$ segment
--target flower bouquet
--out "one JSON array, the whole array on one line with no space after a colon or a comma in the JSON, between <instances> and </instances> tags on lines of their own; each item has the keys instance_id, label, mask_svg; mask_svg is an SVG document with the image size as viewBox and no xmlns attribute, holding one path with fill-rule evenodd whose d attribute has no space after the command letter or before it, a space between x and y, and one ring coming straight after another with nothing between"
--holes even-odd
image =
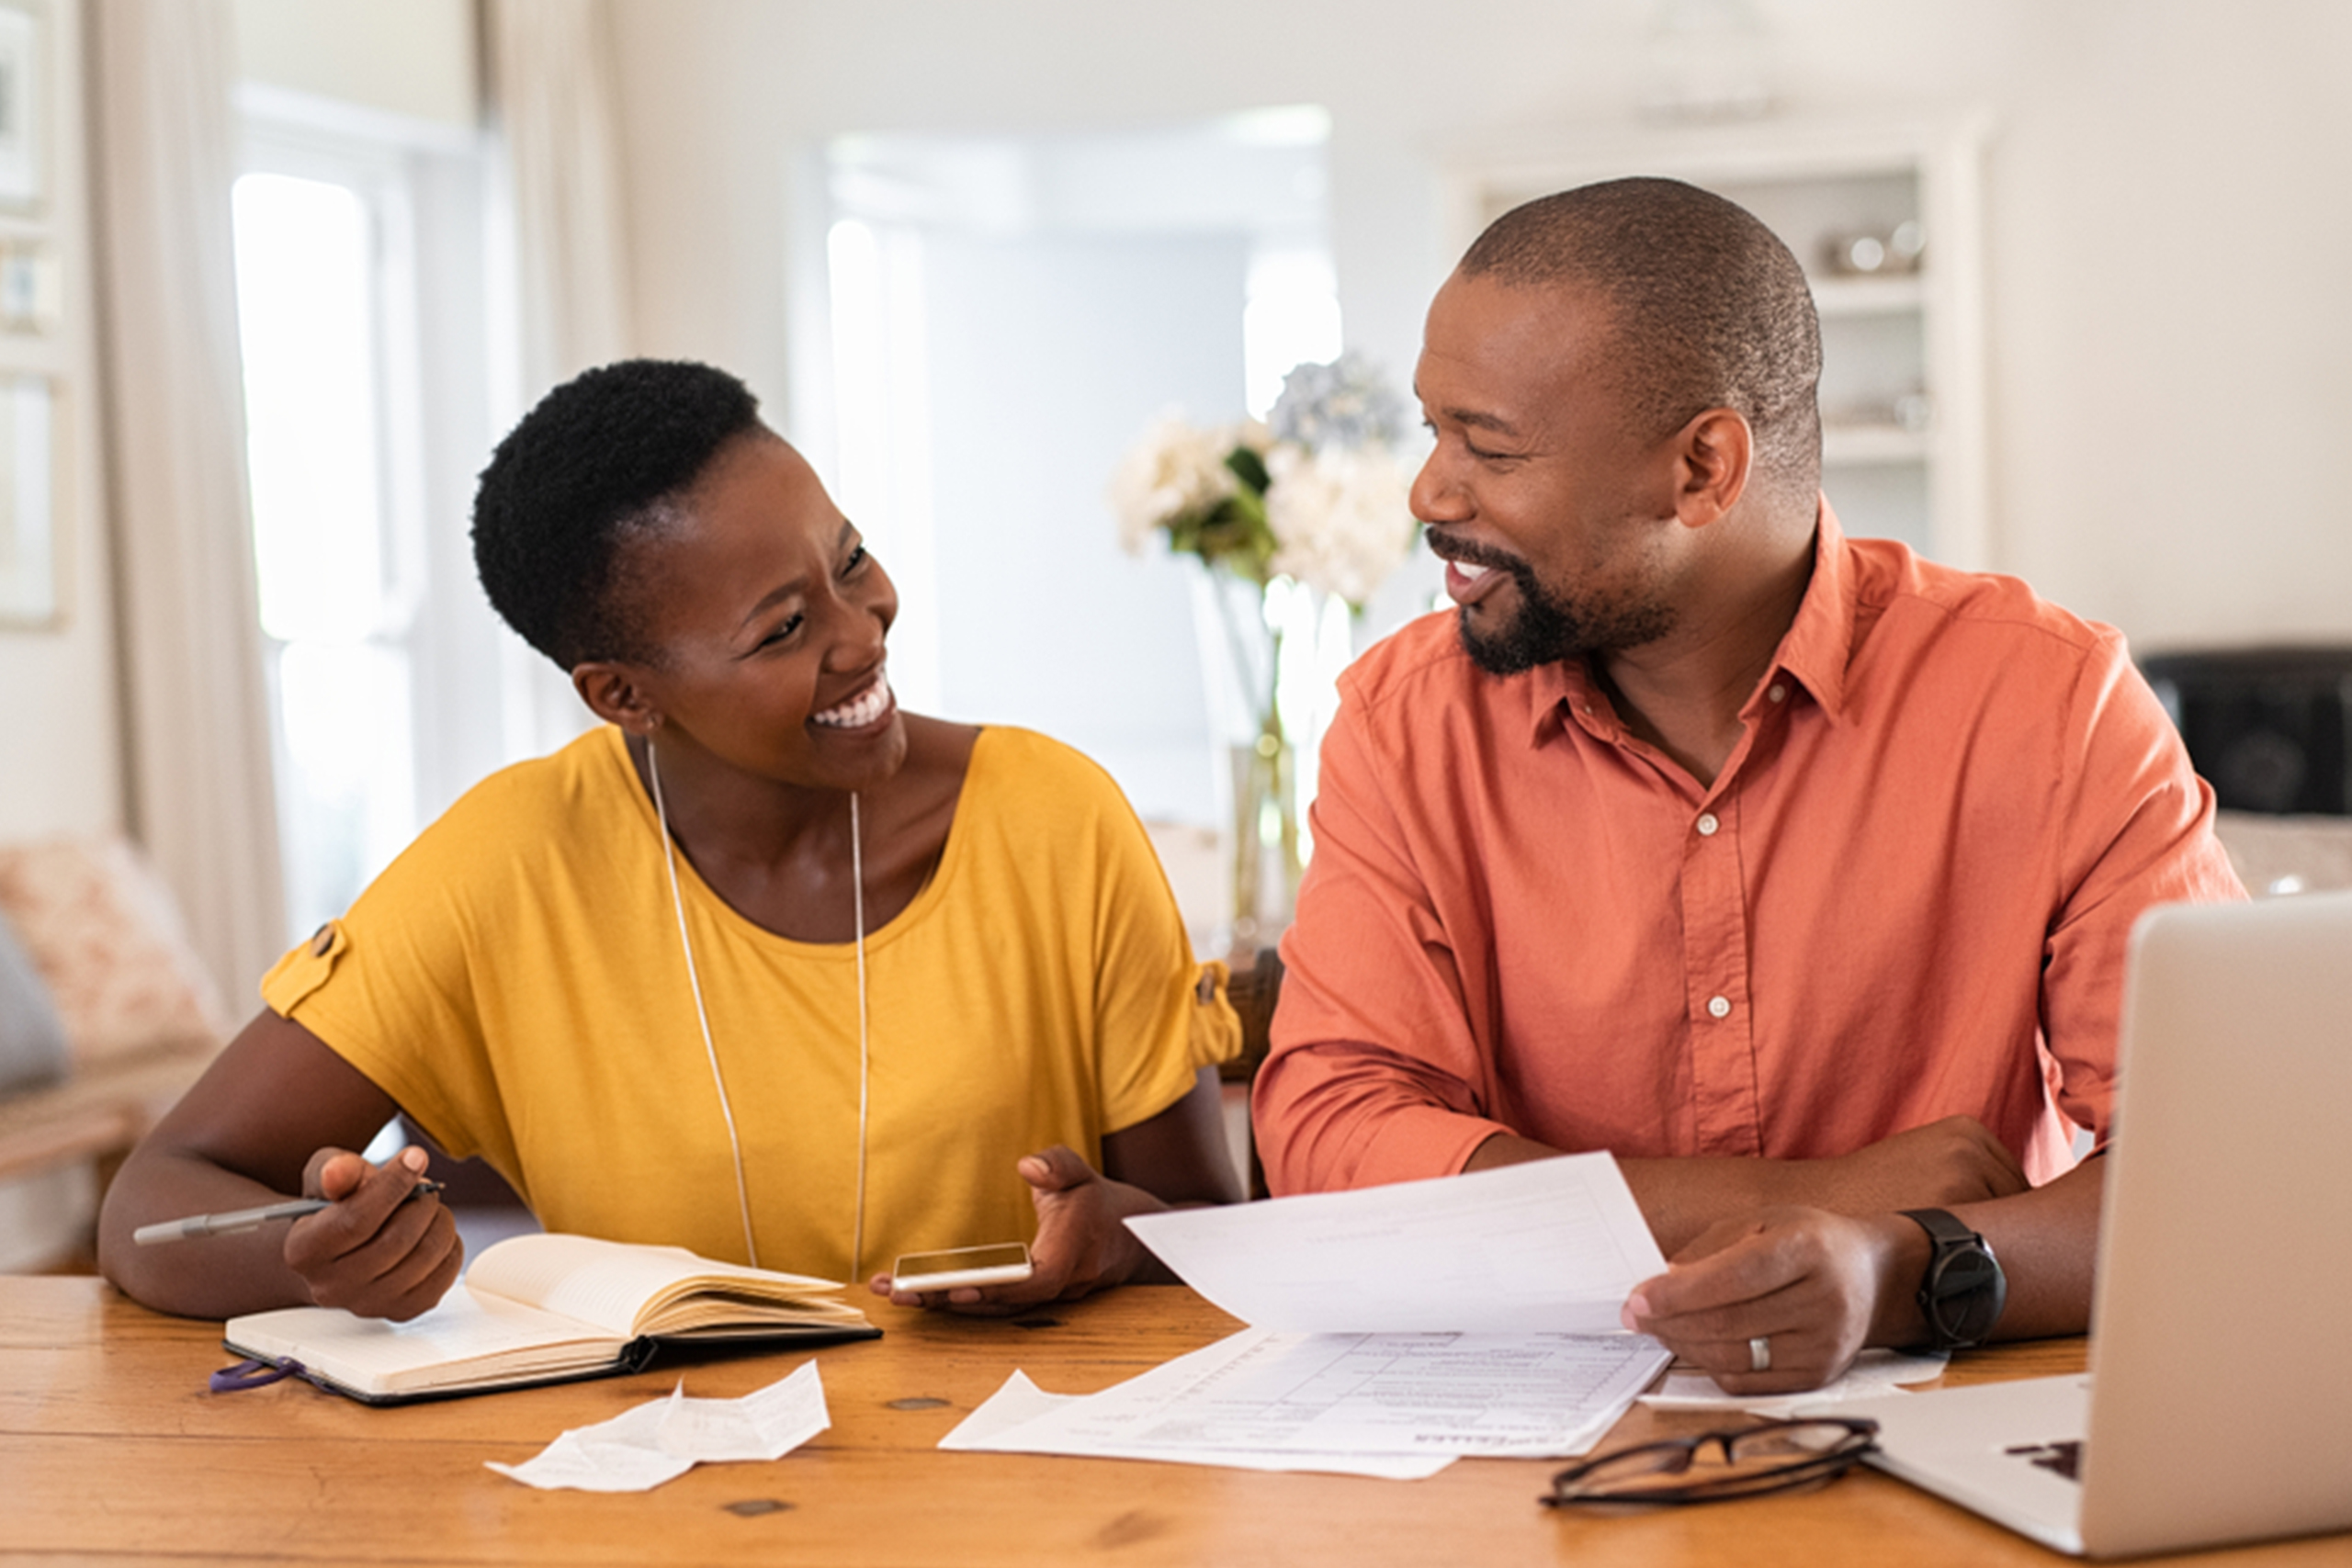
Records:
<instances>
[{"instance_id":1,"label":"flower bouquet","mask_svg":"<svg viewBox=\"0 0 2352 1568\"><path fill-rule=\"evenodd\" d=\"M1349 353L1329 365L1305 364L1291 371L1268 418L1203 429L1170 413L1156 421L1119 463L1108 493L1127 548L1139 552L1158 536L1170 551L1200 559L1252 726L1250 739L1235 747L1235 942L1243 946L1285 919L1303 862L1295 723L1283 715L1283 639L1295 626L1317 625L1319 602L1339 601L1359 614L1381 581L1410 552L1417 534L1408 500L1411 470L1398 448L1406 431L1404 404L1368 361Z\"/></svg>"}]
</instances>

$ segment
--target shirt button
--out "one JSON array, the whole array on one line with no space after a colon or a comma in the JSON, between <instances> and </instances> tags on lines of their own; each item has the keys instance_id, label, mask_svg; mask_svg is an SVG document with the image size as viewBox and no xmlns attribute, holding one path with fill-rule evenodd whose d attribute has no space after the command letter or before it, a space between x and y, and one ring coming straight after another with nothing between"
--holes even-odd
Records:
<instances>
[{"instance_id":1,"label":"shirt button","mask_svg":"<svg viewBox=\"0 0 2352 1568\"><path fill-rule=\"evenodd\" d=\"M1696 819L1695 828L1702 836L1712 836L1717 832L1720 824L1717 818L1712 813L1703 813Z\"/></svg>"},{"instance_id":2,"label":"shirt button","mask_svg":"<svg viewBox=\"0 0 2352 1568\"><path fill-rule=\"evenodd\" d=\"M1707 1010L1713 1018L1720 1020L1727 1016L1732 1009L1732 1005L1726 998L1718 995L1707 1002Z\"/></svg>"},{"instance_id":3,"label":"shirt button","mask_svg":"<svg viewBox=\"0 0 2352 1568\"><path fill-rule=\"evenodd\" d=\"M1784 702L1788 691L1783 683L1775 682L1768 688L1767 696L1774 704Z\"/></svg>"}]
</instances>

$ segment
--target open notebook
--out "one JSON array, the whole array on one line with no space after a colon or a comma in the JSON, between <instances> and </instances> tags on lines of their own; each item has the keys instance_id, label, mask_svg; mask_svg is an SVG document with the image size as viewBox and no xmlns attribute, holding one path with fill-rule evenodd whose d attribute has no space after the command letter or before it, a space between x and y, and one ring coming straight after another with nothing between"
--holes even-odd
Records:
<instances>
[{"instance_id":1,"label":"open notebook","mask_svg":"<svg viewBox=\"0 0 2352 1568\"><path fill-rule=\"evenodd\" d=\"M339 1309L303 1306L243 1315L226 1323L223 1342L233 1352L273 1364L295 1363L299 1376L366 1403L385 1404L534 1385L639 1370L662 1342L732 1340L827 1342L879 1337L865 1314L838 1299L842 1286L831 1281L709 1260L680 1248L618 1243L575 1235L534 1234L500 1242L474 1259L463 1280L433 1310L403 1324L357 1316Z\"/></svg>"}]
</instances>

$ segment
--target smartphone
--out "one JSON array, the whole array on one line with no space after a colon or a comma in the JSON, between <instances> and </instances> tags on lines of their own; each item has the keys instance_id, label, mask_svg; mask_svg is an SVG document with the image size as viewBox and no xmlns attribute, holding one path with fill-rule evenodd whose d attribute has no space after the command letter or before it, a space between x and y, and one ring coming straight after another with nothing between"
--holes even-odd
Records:
<instances>
[{"instance_id":1,"label":"smartphone","mask_svg":"<svg viewBox=\"0 0 2352 1568\"><path fill-rule=\"evenodd\" d=\"M1016 1282L1029 1279L1034 1271L1025 1244L1017 1242L903 1255L898 1258L891 1272L893 1291L925 1292L966 1287Z\"/></svg>"}]
</instances>

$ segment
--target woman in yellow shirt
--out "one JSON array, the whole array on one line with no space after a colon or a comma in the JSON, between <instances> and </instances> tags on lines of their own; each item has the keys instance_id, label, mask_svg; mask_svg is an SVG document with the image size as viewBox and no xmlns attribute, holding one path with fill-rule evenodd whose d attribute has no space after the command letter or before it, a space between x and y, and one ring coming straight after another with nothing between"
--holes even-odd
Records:
<instances>
[{"instance_id":1,"label":"woman in yellow shirt","mask_svg":"<svg viewBox=\"0 0 2352 1568\"><path fill-rule=\"evenodd\" d=\"M803 1273L876 1277L899 1253L1034 1235L1030 1281L956 1293L956 1306L1003 1311L1135 1277L1151 1264L1119 1220L1151 1208L1239 1196L1222 1137L1214 1067L1239 1041L1216 966L1198 967L1141 827L1101 770L1044 737L902 714L883 658L896 592L800 456L763 424L742 383L708 367L634 360L591 372L550 394L502 444L482 478L473 523L477 562L492 604L527 641L557 661L605 727L480 784L264 983L265 1009L124 1165L101 1220L101 1267L128 1293L164 1310L213 1317L311 1301L401 1319L432 1306L462 1266L453 1222L436 1201L407 1201L424 1157L412 1149L378 1168L350 1152L400 1110L454 1156L482 1155L552 1228L674 1246ZM335 1202L292 1225L161 1249L128 1246L136 1225L186 1213L250 1207L296 1190Z\"/></svg>"}]
</instances>

